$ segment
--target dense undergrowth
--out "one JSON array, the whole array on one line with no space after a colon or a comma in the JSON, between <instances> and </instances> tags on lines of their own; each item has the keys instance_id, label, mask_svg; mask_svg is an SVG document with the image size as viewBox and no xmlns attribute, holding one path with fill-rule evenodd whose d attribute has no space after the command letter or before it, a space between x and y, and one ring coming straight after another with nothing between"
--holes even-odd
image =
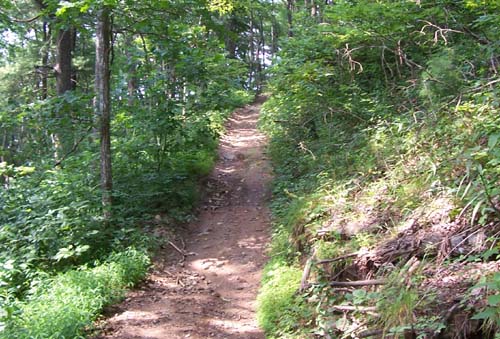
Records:
<instances>
[{"instance_id":1,"label":"dense undergrowth","mask_svg":"<svg viewBox=\"0 0 500 339\"><path fill-rule=\"evenodd\" d=\"M8 309L11 317L2 332L1 338L83 338L104 306L120 300L124 295L125 289L134 285L144 277L150 264L149 258L145 252L131 249L110 255L104 263L96 263L91 267L82 267L77 270L70 270L52 277L46 277L32 282L33 286L28 298L24 302L10 305Z\"/></svg>"},{"instance_id":2,"label":"dense undergrowth","mask_svg":"<svg viewBox=\"0 0 500 339\"><path fill-rule=\"evenodd\" d=\"M270 153L275 167L274 195L272 209L275 217L271 256L260 297L259 319L269 338L363 338L367 337L442 338L493 338L499 327L498 267L500 219L500 120L498 83L500 18L498 3L472 0L430 2L338 1L321 9L321 18L301 9L294 14L293 36L287 40L273 68L269 91L273 94L265 104L261 125L271 137ZM351 281L362 281L356 287ZM300 276L304 270L302 287Z\"/></svg>"},{"instance_id":3,"label":"dense undergrowth","mask_svg":"<svg viewBox=\"0 0 500 339\"><path fill-rule=\"evenodd\" d=\"M0 0L0 338L81 338L92 333L92 323L105 306L120 299L125 289L139 282L146 275L152 254L179 225L190 220L199 195L199 185L214 166L218 141L229 113L253 99L253 91L260 87L265 41L269 40L272 12L276 6L265 1L118 1Z\"/></svg>"},{"instance_id":4,"label":"dense undergrowth","mask_svg":"<svg viewBox=\"0 0 500 339\"><path fill-rule=\"evenodd\" d=\"M218 93L207 102L196 107L181 107L168 111L154 111L136 106L133 116L126 105L116 112L112 127L114 136L113 162L115 175L112 220L103 220L99 187L97 150L98 142L90 135L78 145L81 151L68 157L58 166L54 167L52 160L36 159L29 162L30 166L16 166L2 163L1 173L7 180L0 192L0 338L82 338L104 306L119 299L125 289L143 279L149 264L149 256L163 239L154 239L153 224L147 221L160 214L163 223L184 222L189 219L198 197L199 180L211 172L216 156L217 141L225 120L233 109L252 100L252 95L231 84L225 85L218 83ZM60 103L58 99L41 104L54 105ZM150 134L144 134L144 128L149 128Z\"/></svg>"}]
</instances>

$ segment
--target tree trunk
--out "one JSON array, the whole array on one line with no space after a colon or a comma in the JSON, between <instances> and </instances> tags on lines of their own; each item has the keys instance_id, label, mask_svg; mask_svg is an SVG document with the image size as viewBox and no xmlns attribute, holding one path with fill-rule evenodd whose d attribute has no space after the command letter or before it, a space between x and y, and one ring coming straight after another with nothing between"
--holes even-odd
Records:
<instances>
[{"instance_id":1,"label":"tree trunk","mask_svg":"<svg viewBox=\"0 0 500 339\"><path fill-rule=\"evenodd\" d=\"M74 48L75 31L72 27L67 29L58 29L56 40L56 63L53 67L56 79L56 92L59 96L69 91L74 89L72 78L72 52ZM51 140L54 150L54 160L58 163L61 158L69 147L70 141L60 132L63 128L59 126L58 131L51 134ZM47 86L47 73L42 74L42 97L45 99L48 93ZM44 46L47 50L42 57L42 63L43 73L47 70L46 64L48 61L48 46ZM47 4L42 0L35 0L35 4L42 10L47 9ZM47 26L45 22L43 27L44 35L44 40L49 38L50 34L47 33ZM53 13L49 17L57 23L60 23ZM48 40L43 42L48 44ZM63 116L58 117L63 119Z\"/></svg>"},{"instance_id":2,"label":"tree trunk","mask_svg":"<svg viewBox=\"0 0 500 339\"><path fill-rule=\"evenodd\" d=\"M48 23L45 20L43 23L43 38L42 61L41 77L42 87L42 93L41 97L43 101L48 98L48 75L47 71L49 66L48 66L50 43L50 31Z\"/></svg>"},{"instance_id":3,"label":"tree trunk","mask_svg":"<svg viewBox=\"0 0 500 339\"><path fill-rule=\"evenodd\" d=\"M287 12L288 30L288 35L289 37L293 37L293 14L294 0L287 0Z\"/></svg>"},{"instance_id":4,"label":"tree trunk","mask_svg":"<svg viewBox=\"0 0 500 339\"><path fill-rule=\"evenodd\" d=\"M318 8L316 3L315 0L311 0L311 7L310 11L311 15L312 18L316 18L318 15Z\"/></svg>"},{"instance_id":5,"label":"tree trunk","mask_svg":"<svg viewBox=\"0 0 500 339\"><path fill-rule=\"evenodd\" d=\"M227 55L228 58L232 59L236 59L236 52L237 44L235 36L236 36L235 30L237 29L237 20L232 14L228 19L225 24L226 31L225 36L225 44Z\"/></svg>"},{"instance_id":6,"label":"tree trunk","mask_svg":"<svg viewBox=\"0 0 500 339\"><path fill-rule=\"evenodd\" d=\"M271 46L270 50L271 56L272 60L278 51L279 28L279 26L275 19L273 17L272 21L271 30Z\"/></svg>"},{"instance_id":7,"label":"tree trunk","mask_svg":"<svg viewBox=\"0 0 500 339\"><path fill-rule=\"evenodd\" d=\"M73 29L65 29L67 30L60 29L58 33L57 40L56 64L54 68L56 75L56 91L58 95L61 95L68 91L73 89L72 78L72 52L74 44L73 41L74 36Z\"/></svg>"},{"instance_id":8,"label":"tree trunk","mask_svg":"<svg viewBox=\"0 0 500 339\"><path fill-rule=\"evenodd\" d=\"M256 56L254 36L254 21L253 12L250 12L250 22L249 43L250 54L249 57L250 70L249 77L249 86L252 90L255 86L256 70L255 64L256 60Z\"/></svg>"},{"instance_id":9,"label":"tree trunk","mask_svg":"<svg viewBox=\"0 0 500 339\"><path fill-rule=\"evenodd\" d=\"M102 196L103 214L105 222L109 222L111 217L112 195L112 174L111 153L110 130L110 115L111 111L110 102L110 42L111 38L110 9L104 5L99 11L96 32L96 49L95 72L95 87L96 95L95 104L96 114L99 118L100 122L100 167Z\"/></svg>"},{"instance_id":10,"label":"tree trunk","mask_svg":"<svg viewBox=\"0 0 500 339\"><path fill-rule=\"evenodd\" d=\"M133 39L133 35L131 34L126 36L126 46L125 55L127 59L128 69L127 79L128 101L128 106L133 106L136 100L137 86L138 81L137 78L137 63L134 59L133 53L130 49L130 46L134 46Z\"/></svg>"}]
</instances>

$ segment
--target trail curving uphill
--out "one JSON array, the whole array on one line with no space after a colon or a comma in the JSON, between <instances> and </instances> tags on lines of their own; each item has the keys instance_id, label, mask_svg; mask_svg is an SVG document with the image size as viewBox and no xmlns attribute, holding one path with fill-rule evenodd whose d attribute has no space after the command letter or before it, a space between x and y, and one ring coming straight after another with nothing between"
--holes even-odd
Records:
<instances>
[{"instance_id":1,"label":"trail curving uphill","mask_svg":"<svg viewBox=\"0 0 500 339\"><path fill-rule=\"evenodd\" d=\"M227 134L220 140L219 159L213 172L206 182L206 193L201 206L201 211L196 221L189 224L184 235L185 247L180 240L172 242L160 255L148 280L141 288L130 293L126 300L115 308L113 314L103 325L103 334L98 338L145 339L208 338L263 339L264 335L257 325L255 317L256 297L260 285L261 271L265 261L265 248L269 240L269 212L266 205L269 195L267 185L271 177L269 164L264 153L266 138L256 127L262 101L260 97L255 103L235 111L227 124ZM188 254L183 261L180 251ZM179 251L173 249L178 246Z\"/></svg>"}]
</instances>

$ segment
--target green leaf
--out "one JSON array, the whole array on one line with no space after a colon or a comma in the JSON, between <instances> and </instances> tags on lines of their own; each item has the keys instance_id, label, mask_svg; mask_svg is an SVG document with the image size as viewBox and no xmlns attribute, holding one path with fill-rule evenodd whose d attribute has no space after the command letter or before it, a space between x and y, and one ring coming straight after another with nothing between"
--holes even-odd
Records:
<instances>
[{"instance_id":1,"label":"green leaf","mask_svg":"<svg viewBox=\"0 0 500 339\"><path fill-rule=\"evenodd\" d=\"M500 137L500 134L493 134L489 136L488 143L488 147L491 149L493 149L497 144Z\"/></svg>"},{"instance_id":2,"label":"green leaf","mask_svg":"<svg viewBox=\"0 0 500 339\"><path fill-rule=\"evenodd\" d=\"M493 306L497 306L500 302L500 294L498 294L494 295L488 296L487 301L488 299L488 305Z\"/></svg>"},{"instance_id":3,"label":"green leaf","mask_svg":"<svg viewBox=\"0 0 500 339\"><path fill-rule=\"evenodd\" d=\"M471 319L475 320L479 320L488 319L494 317L496 313L496 309L492 308L487 308L481 312L474 315Z\"/></svg>"}]
</instances>

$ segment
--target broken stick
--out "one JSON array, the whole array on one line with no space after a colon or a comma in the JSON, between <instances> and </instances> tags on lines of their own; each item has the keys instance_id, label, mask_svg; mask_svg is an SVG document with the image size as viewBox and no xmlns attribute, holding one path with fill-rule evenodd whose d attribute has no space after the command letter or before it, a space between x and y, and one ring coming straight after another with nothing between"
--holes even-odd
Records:
<instances>
[{"instance_id":1,"label":"broken stick","mask_svg":"<svg viewBox=\"0 0 500 339\"><path fill-rule=\"evenodd\" d=\"M368 286L379 285L383 285L385 284L385 280L379 279L377 280L368 280L350 281L342 282L334 281L330 282L330 286L348 287L353 286Z\"/></svg>"}]
</instances>

